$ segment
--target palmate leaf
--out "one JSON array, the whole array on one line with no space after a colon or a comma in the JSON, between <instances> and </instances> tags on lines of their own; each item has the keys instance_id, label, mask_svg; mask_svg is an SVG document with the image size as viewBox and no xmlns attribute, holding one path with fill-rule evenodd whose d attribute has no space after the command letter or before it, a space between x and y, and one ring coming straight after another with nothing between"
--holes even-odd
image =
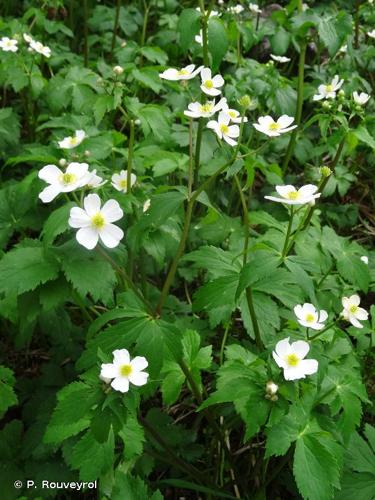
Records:
<instances>
[{"instance_id":1,"label":"palmate leaf","mask_svg":"<svg viewBox=\"0 0 375 500\"><path fill-rule=\"evenodd\" d=\"M13 373L10 369L0 364L0 417L10 407L17 404L18 400L16 395L13 389L13 386L15 381Z\"/></svg>"},{"instance_id":2,"label":"palmate leaf","mask_svg":"<svg viewBox=\"0 0 375 500\"><path fill-rule=\"evenodd\" d=\"M307 433L302 435L297 439L293 465L293 472L299 490L305 500L328 500L332 499L334 491L334 486L339 484L340 474L340 468L335 456L328 447L329 441L334 442L332 437L319 434L309 434Z\"/></svg>"}]
</instances>

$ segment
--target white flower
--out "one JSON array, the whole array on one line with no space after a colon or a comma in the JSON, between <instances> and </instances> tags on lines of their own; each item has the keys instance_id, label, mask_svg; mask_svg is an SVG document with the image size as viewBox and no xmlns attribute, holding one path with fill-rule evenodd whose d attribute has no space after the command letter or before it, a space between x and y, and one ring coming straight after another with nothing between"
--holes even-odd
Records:
<instances>
[{"instance_id":1,"label":"white flower","mask_svg":"<svg viewBox=\"0 0 375 500\"><path fill-rule=\"evenodd\" d=\"M287 132L297 127L297 125L289 126L294 122L294 118L287 115L283 115L275 122L271 116L267 115L268 116L258 117L258 123L252 125L257 129L257 130L271 137L275 137Z\"/></svg>"},{"instance_id":2,"label":"white flower","mask_svg":"<svg viewBox=\"0 0 375 500\"><path fill-rule=\"evenodd\" d=\"M37 41L36 41L32 39L29 43L29 47L36 52L48 58L51 56L51 50L48 46L44 46L41 42Z\"/></svg>"},{"instance_id":3,"label":"white flower","mask_svg":"<svg viewBox=\"0 0 375 500\"><path fill-rule=\"evenodd\" d=\"M287 57L283 56L273 55L275 54L270 54L270 56L273 60L281 63L285 63L291 61L291 59Z\"/></svg>"},{"instance_id":4,"label":"white flower","mask_svg":"<svg viewBox=\"0 0 375 500\"><path fill-rule=\"evenodd\" d=\"M375 40L375 29L371 30L373 31L367 32L367 34L370 38L374 38Z\"/></svg>"},{"instance_id":5,"label":"white flower","mask_svg":"<svg viewBox=\"0 0 375 500\"><path fill-rule=\"evenodd\" d=\"M82 143L86 136L85 132L82 130L76 130L74 136L69 136L60 141L58 141L58 144L61 149L71 149L76 147Z\"/></svg>"},{"instance_id":6,"label":"white flower","mask_svg":"<svg viewBox=\"0 0 375 500\"><path fill-rule=\"evenodd\" d=\"M90 171L91 176L87 183L87 187L92 189L100 187L107 183L107 180L103 180L103 178L97 175L96 174L96 170L94 169L91 173Z\"/></svg>"},{"instance_id":7,"label":"white flower","mask_svg":"<svg viewBox=\"0 0 375 500\"><path fill-rule=\"evenodd\" d=\"M258 7L258 5L253 3L249 3L249 8L251 12L259 14L263 11Z\"/></svg>"},{"instance_id":8,"label":"white flower","mask_svg":"<svg viewBox=\"0 0 375 500\"><path fill-rule=\"evenodd\" d=\"M294 380L303 378L307 375L311 375L317 372L318 368L318 361L314 359L304 359L309 351L310 347L308 343L304 341L296 341L289 345L289 337L278 342L272 354L275 361L279 367L283 368L284 372L284 378L287 380Z\"/></svg>"},{"instance_id":9,"label":"white flower","mask_svg":"<svg viewBox=\"0 0 375 500\"><path fill-rule=\"evenodd\" d=\"M73 228L79 228L76 234L76 238L79 243L89 250L94 249L100 239L106 247L113 248L117 246L124 235L122 229L111 223L120 220L123 216L123 212L116 200L110 199L101 207L101 202L100 197L96 194L89 194L83 199L84 209L77 207L73 207L70 211L69 225Z\"/></svg>"},{"instance_id":10,"label":"white flower","mask_svg":"<svg viewBox=\"0 0 375 500\"><path fill-rule=\"evenodd\" d=\"M229 145L234 146L238 143L232 138L239 138L239 129L238 125L229 125L230 121L230 117L224 110L219 113L218 121L212 120L207 123L207 128L213 129L217 135L220 139L224 139Z\"/></svg>"},{"instance_id":11,"label":"white flower","mask_svg":"<svg viewBox=\"0 0 375 500\"><path fill-rule=\"evenodd\" d=\"M276 384L271 380L267 382L266 387L266 392L271 395L275 395L278 391L278 385Z\"/></svg>"},{"instance_id":12,"label":"white flower","mask_svg":"<svg viewBox=\"0 0 375 500\"><path fill-rule=\"evenodd\" d=\"M244 10L244 8L241 4L237 4L237 5L230 7L227 10L229 13L238 14L242 13Z\"/></svg>"},{"instance_id":13,"label":"white flower","mask_svg":"<svg viewBox=\"0 0 375 500\"><path fill-rule=\"evenodd\" d=\"M39 198L45 203L51 202L57 195L63 192L70 192L82 187L87 184L90 179L92 174L88 170L89 167L87 163L81 163L71 162L68 166L65 172L61 171L56 165L47 165L39 171L38 177L49 184L39 195Z\"/></svg>"},{"instance_id":14,"label":"white flower","mask_svg":"<svg viewBox=\"0 0 375 500\"><path fill-rule=\"evenodd\" d=\"M147 212L151 205L151 201L152 200L148 199L144 202L143 207L143 213Z\"/></svg>"},{"instance_id":15,"label":"white flower","mask_svg":"<svg viewBox=\"0 0 375 500\"><path fill-rule=\"evenodd\" d=\"M199 66L196 70L194 63L179 70L174 68L170 68L159 74L160 78L172 81L189 80L195 77L202 70L203 66Z\"/></svg>"},{"instance_id":16,"label":"white flower","mask_svg":"<svg viewBox=\"0 0 375 500\"><path fill-rule=\"evenodd\" d=\"M209 15L209 18L213 17L220 16L220 13L218 11L212 10ZM196 7L196 9L198 12L202 12L201 11L200 7ZM208 13L207 9L204 13L204 14L206 17Z\"/></svg>"},{"instance_id":17,"label":"white flower","mask_svg":"<svg viewBox=\"0 0 375 500\"><path fill-rule=\"evenodd\" d=\"M10 39L9 37L2 37L0 41L0 48L4 51L6 51L17 52L18 48L17 43L18 45L18 41L14 39Z\"/></svg>"},{"instance_id":18,"label":"white flower","mask_svg":"<svg viewBox=\"0 0 375 500\"><path fill-rule=\"evenodd\" d=\"M324 322L328 318L328 314L325 310L317 311L313 305L309 303L306 303L302 305L296 305L294 308L294 312L297 317L299 323L303 326L317 330L321 330L324 326Z\"/></svg>"},{"instance_id":19,"label":"white flower","mask_svg":"<svg viewBox=\"0 0 375 500\"><path fill-rule=\"evenodd\" d=\"M195 35L195 40L198 44L202 46L203 44L203 35L202 30L200 30L199 35Z\"/></svg>"},{"instance_id":20,"label":"white flower","mask_svg":"<svg viewBox=\"0 0 375 500\"><path fill-rule=\"evenodd\" d=\"M294 186L290 185L280 186L281 185L275 186L276 190L281 197L281 198L270 196L265 196L265 199L292 205L302 205L311 202L320 197L321 193L317 193L318 187L314 185L309 184L303 186L297 190Z\"/></svg>"},{"instance_id":21,"label":"white flower","mask_svg":"<svg viewBox=\"0 0 375 500\"><path fill-rule=\"evenodd\" d=\"M188 110L185 110L184 113L187 116L193 118L198 118L203 117L205 118L213 116L216 112L221 110L227 107L226 98L222 98L216 105L215 100L209 101L203 104L198 102L193 102L188 105Z\"/></svg>"},{"instance_id":22,"label":"white flower","mask_svg":"<svg viewBox=\"0 0 375 500\"><path fill-rule=\"evenodd\" d=\"M347 44L343 45L342 45L339 50L339 53L343 53L343 54L347 53Z\"/></svg>"},{"instance_id":23,"label":"white flower","mask_svg":"<svg viewBox=\"0 0 375 500\"><path fill-rule=\"evenodd\" d=\"M24 40L29 44L33 41L33 38L29 35L25 33L23 35Z\"/></svg>"},{"instance_id":24,"label":"white flower","mask_svg":"<svg viewBox=\"0 0 375 500\"><path fill-rule=\"evenodd\" d=\"M122 67L118 65L113 67L113 72L117 75L121 75L124 71L123 67Z\"/></svg>"},{"instance_id":25,"label":"white flower","mask_svg":"<svg viewBox=\"0 0 375 500\"><path fill-rule=\"evenodd\" d=\"M111 385L113 389L124 393L129 391L129 382L137 386L146 385L149 374L143 371L149 365L145 357L137 356L131 360L129 353L126 349L121 349L113 351L113 363L103 364L101 366L100 378L105 381L108 380L112 380Z\"/></svg>"},{"instance_id":26,"label":"white flower","mask_svg":"<svg viewBox=\"0 0 375 500\"><path fill-rule=\"evenodd\" d=\"M211 69L204 67L201 71L201 82L202 82L200 87L203 92L208 95L213 96L218 96L222 91L218 89L224 85L224 81L223 77L219 74L212 77Z\"/></svg>"},{"instance_id":27,"label":"white flower","mask_svg":"<svg viewBox=\"0 0 375 500\"><path fill-rule=\"evenodd\" d=\"M358 320L364 321L368 319L368 312L364 309L359 307L360 301L360 297L355 294L349 297L342 297L342 304L344 308L342 312L342 316L354 326L358 328L363 328L363 326Z\"/></svg>"},{"instance_id":28,"label":"white flower","mask_svg":"<svg viewBox=\"0 0 375 500\"><path fill-rule=\"evenodd\" d=\"M365 105L371 97L370 95L364 92L361 92L359 95L358 92L354 91L352 95L353 95L353 98L356 104L361 105Z\"/></svg>"},{"instance_id":29,"label":"white flower","mask_svg":"<svg viewBox=\"0 0 375 500\"><path fill-rule=\"evenodd\" d=\"M240 123L243 121L244 123L248 122L248 121L247 117L241 117L241 113L238 111L234 109L229 108L225 101L225 105L223 107L223 111L228 114L231 120L231 122L236 123Z\"/></svg>"},{"instance_id":30,"label":"white flower","mask_svg":"<svg viewBox=\"0 0 375 500\"><path fill-rule=\"evenodd\" d=\"M336 92L340 89L344 82L344 80L343 79L339 80L339 76L337 75L336 74L330 84L325 84L319 85L318 90L319 93L313 96L313 100L316 101L324 99L334 99L336 96Z\"/></svg>"},{"instance_id":31,"label":"white flower","mask_svg":"<svg viewBox=\"0 0 375 500\"><path fill-rule=\"evenodd\" d=\"M112 179L111 177L113 187L117 190L126 193L128 189L127 178L127 171L121 169L120 174L116 173L112 175ZM133 173L131 173L131 188L136 183L137 179L136 175Z\"/></svg>"},{"instance_id":32,"label":"white flower","mask_svg":"<svg viewBox=\"0 0 375 500\"><path fill-rule=\"evenodd\" d=\"M368 265L369 261L368 257L364 255L365 256L361 256L360 259L364 264Z\"/></svg>"}]
</instances>

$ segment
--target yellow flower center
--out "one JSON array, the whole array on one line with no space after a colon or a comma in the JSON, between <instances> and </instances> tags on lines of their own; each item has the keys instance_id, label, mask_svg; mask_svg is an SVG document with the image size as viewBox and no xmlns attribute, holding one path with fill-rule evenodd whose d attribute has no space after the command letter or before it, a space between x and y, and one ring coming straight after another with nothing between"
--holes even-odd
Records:
<instances>
[{"instance_id":1,"label":"yellow flower center","mask_svg":"<svg viewBox=\"0 0 375 500\"><path fill-rule=\"evenodd\" d=\"M127 179L123 179L119 181L119 184L120 188L126 190L127 188Z\"/></svg>"},{"instance_id":2,"label":"yellow flower center","mask_svg":"<svg viewBox=\"0 0 375 500\"><path fill-rule=\"evenodd\" d=\"M188 71L184 69L178 71L178 75L182 75L181 76L189 74L188 73Z\"/></svg>"},{"instance_id":3,"label":"yellow flower center","mask_svg":"<svg viewBox=\"0 0 375 500\"><path fill-rule=\"evenodd\" d=\"M350 312L354 314L355 313L357 312L358 308L358 306L354 305L352 305L349 309Z\"/></svg>"},{"instance_id":4,"label":"yellow flower center","mask_svg":"<svg viewBox=\"0 0 375 500\"><path fill-rule=\"evenodd\" d=\"M313 314L309 313L306 316L305 320L310 323L314 321L314 319L315 319Z\"/></svg>"},{"instance_id":5,"label":"yellow flower center","mask_svg":"<svg viewBox=\"0 0 375 500\"><path fill-rule=\"evenodd\" d=\"M213 88L213 84L212 80L206 80L204 84L205 87L209 89Z\"/></svg>"},{"instance_id":6,"label":"yellow flower center","mask_svg":"<svg viewBox=\"0 0 375 500\"><path fill-rule=\"evenodd\" d=\"M76 179L76 175L71 173L65 173L61 176L61 180L65 185L72 184Z\"/></svg>"},{"instance_id":7,"label":"yellow flower center","mask_svg":"<svg viewBox=\"0 0 375 500\"><path fill-rule=\"evenodd\" d=\"M286 360L289 366L295 367L299 364L300 360L296 354L292 353L292 354L287 355Z\"/></svg>"},{"instance_id":8,"label":"yellow flower center","mask_svg":"<svg viewBox=\"0 0 375 500\"><path fill-rule=\"evenodd\" d=\"M287 198L291 200L297 200L299 197L299 195L298 191L292 191L287 194Z\"/></svg>"},{"instance_id":9,"label":"yellow flower center","mask_svg":"<svg viewBox=\"0 0 375 500\"><path fill-rule=\"evenodd\" d=\"M223 134L227 134L229 131L229 127L227 125L223 124L220 125L220 130Z\"/></svg>"},{"instance_id":10,"label":"yellow flower center","mask_svg":"<svg viewBox=\"0 0 375 500\"><path fill-rule=\"evenodd\" d=\"M230 111L229 114L231 118L235 118L236 116L236 112L234 111Z\"/></svg>"},{"instance_id":11,"label":"yellow flower center","mask_svg":"<svg viewBox=\"0 0 375 500\"><path fill-rule=\"evenodd\" d=\"M126 364L121 366L120 371L121 376L126 377L127 377L132 373L133 369L131 365L130 364Z\"/></svg>"},{"instance_id":12,"label":"yellow flower center","mask_svg":"<svg viewBox=\"0 0 375 500\"><path fill-rule=\"evenodd\" d=\"M269 130L274 131L279 130L281 128L280 124L279 124L275 122L274 122L269 125Z\"/></svg>"},{"instance_id":13,"label":"yellow flower center","mask_svg":"<svg viewBox=\"0 0 375 500\"><path fill-rule=\"evenodd\" d=\"M209 103L207 103L205 104L200 106L200 109L202 113L208 113L212 111L213 107L213 105Z\"/></svg>"},{"instance_id":14,"label":"yellow flower center","mask_svg":"<svg viewBox=\"0 0 375 500\"><path fill-rule=\"evenodd\" d=\"M330 83L329 85L326 85L325 88L326 92L331 92L333 91L333 87Z\"/></svg>"},{"instance_id":15,"label":"yellow flower center","mask_svg":"<svg viewBox=\"0 0 375 500\"><path fill-rule=\"evenodd\" d=\"M99 229L103 228L105 224L105 220L103 216L99 211L98 213L94 215L91 219L93 226Z\"/></svg>"}]
</instances>

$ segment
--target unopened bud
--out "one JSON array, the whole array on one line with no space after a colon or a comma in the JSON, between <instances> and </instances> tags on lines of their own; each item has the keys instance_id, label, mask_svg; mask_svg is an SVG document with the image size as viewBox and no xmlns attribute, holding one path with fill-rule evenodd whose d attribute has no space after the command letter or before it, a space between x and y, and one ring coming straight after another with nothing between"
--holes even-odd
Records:
<instances>
[{"instance_id":1,"label":"unopened bud","mask_svg":"<svg viewBox=\"0 0 375 500\"><path fill-rule=\"evenodd\" d=\"M331 104L327 101L325 101L322 103L322 107L325 109L329 109L331 108Z\"/></svg>"},{"instance_id":2,"label":"unopened bud","mask_svg":"<svg viewBox=\"0 0 375 500\"><path fill-rule=\"evenodd\" d=\"M339 96L341 97L345 96L345 91L342 89L340 89L338 93Z\"/></svg>"},{"instance_id":3,"label":"unopened bud","mask_svg":"<svg viewBox=\"0 0 375 500\"><path fill-rule=\"evenodd\" d=\"M252 100L249 95L245 95L238 99L238 104L239 102L240 106L246 109L248 109L252 104Z\"/></svg>"},{"instance_id":4,"label":"unopened bud","mask_svg":"<svg viewBox=\"0 0 375 500\"><path fill-rule=\"evenodd\" d=\"M136 119L134 122L135 125L139 126L141 123L140 119Z\"/></svg>"},{"instance_id":5,"label":"unopened bud","mask_svg":"<svg viewBox=\"0 0 375 500\"><path fill-rule=\"evenodd\" d=\"M278 390L278 385L276 384L271 380L267 382L266 386L266 390L267 394L271 395L272 396L276 394Z\"/></svg>"},{"instance_id":6,"label":"unopened bud","mask_svg":"<svg viewBox=\"0 0 375 500\"><path fill-rule=\"evenodd\" d=\"M113 67L113 72L117 75L121 75L124 71L124 69L120 66L118 65Z\"/></svg>"},{"instance_id":7,"label":"unopened bud","mask_svg":"<svg viewBox=\"0 0 375 500\"><path fill-rule=\"evenodd\" d=\"M87 157L91 156L91 151L87 150L84 151L84 156Z\"/></svg>"},{"instance_id":8,"label":"unopened bud","mask_svg":"<svg viewBox=\"0 0 375 500\"><path fill-rule=\"evenodd\" d=\"M324 177L328 177L332 174L332 170L327 166L322 166L320 169L320 174Z\"/></svg>"},{"instance_id":9,"label":"unopened bud","mask_svg":"<svg viewBox=\"0 0 375 500\"><path fill-rule=\"evenodd\" d=\"M121 43L121 47L123 48L126 47L127 43L128 42L124 41Z\"/></svg>"},{"instance_id":10,"label":"unopened bud","mask_svg":"<svg viewBox=\"0 0 375 500\"><path fill-rule=\"evenodd\" d=\"M61 158L58 163L60 163L58 164L62 167L65 167L67 163L67 160L63 158Z\"/></svg>"}]
</instances>

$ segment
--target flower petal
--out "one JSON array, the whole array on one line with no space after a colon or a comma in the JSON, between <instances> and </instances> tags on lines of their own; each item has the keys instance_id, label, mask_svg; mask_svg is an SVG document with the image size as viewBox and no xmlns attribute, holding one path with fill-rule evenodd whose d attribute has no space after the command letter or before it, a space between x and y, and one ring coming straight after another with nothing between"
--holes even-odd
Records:
<instances>
[{"instance_id":1,"label":"flower petal","mask_svg":"<svg viewBox=\"0 0 375 500\"><path fill-rule=\"evenodd\" d=\"M70 211L70 217L68 221L70 227L75 228L87 227L91 225L91 219L83 209L79 207L73 207Z\"/></svg>"},{"instance_id":2,"label":"flower petal","mask_svg":"<svg viewBox=\"0 0 375 500\"><path fill-rule=\"evenodd\" d=\"M84 199L84 208L89 216L93 216L99 212L100 211L101 203L100 197L96 194L88 194Z\"/></svg>"},{"instance_id":3,"label":"flower petal","mask_svg":"<svg viewBox=\"0 0 375 500\"><path fill-rule=\"evenodd\" d=\"M200 75L203 83L204 82L207 80L211 80L212 73L210 68L205 67L203 68L202 69Z\"/></svg>"},{"instance_id":4,"label":"flower petal","mask_svg":"<svg viewBox=\"0 0 375 500\"><path fill-rule=\"evenodd\" d=\"M308 343L304 341L300 340L299 341L293 342L291 345L291 351L297 355L300 359L302 359L306 356L310 349L310 347Z\"/></svg>"},{"instance_id":5,"label":"flower petal","mask_svg":"<svg viewBox=\"0 0 375 500\"><path fill-rule=\"evenodd\" d=\"M290 353L291 351L291 347L289 343L289 337L286 338L278 342L275 347L275 351L278 356L283 357Z\"/></svg>"},{"instance_id":6,"label":"flower petal","mask_svg":"<svg viewBox=\"0 0 375 500\"><path fill-rule=\"evenodd\" d=\"M57 183L60 177L64 173L55 165L50 164L45 166L39 171L38 176L39 178L43 180L49 184L53 184Z\"/></svg>"},{"instance_id":7,"label":"flower petal","mask_svg":"<svg viewBox=\"0 0 375 500\"><path fill-rule=\"evenodd\" d=\"M117 377L112 381L111 385L113 388L114 389L120 392L124 393L128 392L129 388L129 382L128 378L122 377Z\"/></svg>"},{"instance_id":8,"label":"flower petal","mask_svg":"<svg viewBox=\"0 0 375 500\"><path fill-rule=\"evenodd\" d=\"M141 386L146 384L149 374L146 372L141 372L143 371L139 372L134 372L129 375L129 381L133 384L137 386Z\"/></svg>"},{"instance_id":9,"label":"flower petal","mask_svg":"<svg viewBox=\"0 0 375 500\"><path fill-rule=\"evenodd\" d=\"M99 234L100 238L105 246L109 248L114 248L119 245L120 240L124 237L124 233L121 228L113 224L107 224L100 230Z\"/></svg>"},{"instance_id":10,"label":"flower petal","mask_svg":"<svg viewBox=\"0 0 375 500\"><path fill-rule=\"evenodd\" d=\"M304 360L300 361L298 368L302 370L305 375L311 375L317 372L318 370L318 361L314 359L306 359L308 360Z\"/></svg>"},{"instance_id":11,"label":"flower petal","mask_svg":"<svg viewBox=\"0 0 375 500\"><path fill-rule=\"evenodd\" d=\"M47 203L52 201L61 191L58 185L54 184L56 185L50 185L45 188L41 193L40 191L39 197L43 203Z\"/></svg>"},{"instance_id":12,"label":"flower petal","mask_svg":"<svg viewBox=\"0 0 375 500\"><path fill-rule=\"evenodd\" d=\"M127 349L123 348L125 349L118 349L112 352L114 359L114 364L119 365L130 364L130 355Z\"/></svg>"},{"instance_id":13,"label":"flower petal","mask_svg":"<svg viewBox=\"0 0 375 500\"><path fill-rule=\"evenodd\" d=\"M148 367L148 362L146 358L141 356L135 356L130 363L131 365L135 371L139 371L143 370Z\"/></svg>"},{"instance_id":14,"label":"flower petal","mask_svg":"<svg viewBox=\"0 0 375 500\"><path fill-rule=\"evenodd\" d=\"M107 363L109 364L103 364L101 365L101 369L100 376L102 377L111 379L117 377L118 375L118 367L115 365L111 363Z\"/></svg>"},{"instance_id":15,"label":"flower petal","mask_svg":"<svg viewBox=\"0 0 375 500\"><path fill-rule=\"evenodd\" d=\"M101 210L101 213L107 222L113 222L117 221L123 217L123 211L117 201L113 199L109 199L103 206Z\"/></svg>"},{"instance_id":16,"label":"flower petal","mask_svg":"<svg viewBox=\"0 0 375 500\"><path fill-rule=\"evenodd\" d=\"M319 316L319 322L325 322L328 317L328 313L324 310L321 310Z\"/></svg>"},{"instance_id":17,"label":"flower petal","mask_svg":"<svg viewBox=\"0 0 375 500\"><path fill-rule=\"evenodd\" d=\"M291 117L287 115L282 115L282 116L278 118L277 123L278 124L283 128L289 127L293 122L294 121L294 117Z\"/></svg>"},{"instance_id":18,"label":"flower petal","mask_svg":"<svg viewBox=\"0 0 375 500\"><path fill-rule=\"evenodd\" d=\"M97 245L99 237L97 230L91 227L83 227L77 231L76 236L77 241L83 246L88 249L91 250Z\"/></svg>"}]
</instances>

